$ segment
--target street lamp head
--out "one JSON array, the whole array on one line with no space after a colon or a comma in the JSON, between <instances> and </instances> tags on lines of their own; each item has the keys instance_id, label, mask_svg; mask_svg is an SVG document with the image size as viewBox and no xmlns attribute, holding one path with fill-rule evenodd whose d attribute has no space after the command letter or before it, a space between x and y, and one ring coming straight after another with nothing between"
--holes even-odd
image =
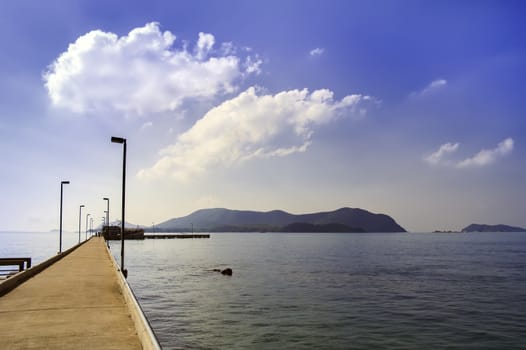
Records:
<instances>
[{"instance_id":1,"label":"street lamp head","mask_svg":"<svg viewBox=\"0 0 526 350\"><path fill-rule=\"evenodd\" d=\"M84 205L80 205L81 208L86 206Z\"/></svg>"},{"instance_id":2,"label":"street lamp head","mask_svg":"<svg viewBox=\"0 0 526 350\"><path fill-rule=\"evenodd\" d=\"M109 198L105 197L104 196L103 200L109 200Z\"/></svg>"},{"instance_id":3,"label":"street lamp head","mask_svg":"<svg viewBox=\"0 0 526 350\"><path fill-rule=\"evenodd\" d=\"M61 181L61 184L70 184L70 181Z\"/></svg>"},{"instance_id":4,"label":"street lamp head","mask_svg":"<svg viewBox=\"0 0 526 350\"><path fill-rule=\"evenodd\" d=\"M122 144L126 142L126 139L125 138L117 137L112 136L111 138L111 142L115 143L119 143Z\"/></svg>"}]
</instances>

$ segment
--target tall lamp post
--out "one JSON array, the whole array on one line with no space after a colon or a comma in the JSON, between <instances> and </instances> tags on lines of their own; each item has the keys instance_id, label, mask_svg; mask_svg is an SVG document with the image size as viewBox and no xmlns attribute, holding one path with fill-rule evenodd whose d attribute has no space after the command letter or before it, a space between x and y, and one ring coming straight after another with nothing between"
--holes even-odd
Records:
<instances>
[{"instance_id":1,"label":"tall lamp post","mask_svg":"<svg viewBox=\"0 0 526 350\"><path fill-rule=\"evenodd\" d=\"M107 201L107 205L106 218L106 225L109 226L109 199L108 197L104 197L103 200Z\"/></svg>"},{"instance_id":2,"label":"tall lamp post","mask_svg":"<svg viewBox=\"0 0 526 350\"><path fill-rule=\"evenodd\" d=\"M89 218L91 214L88 213L86 216L86 220L85 233L85 240L87 240L88 224L88 218Z\"/></svg>"},{"instance_id":3,"label":"tall lamp post","mask_svg":"<svg viewBox=\"0 0 526 350\"><path fill-rule=\"evenodd\" d=\"M121 271L126 278L127 276L127 271L124 265L124 245L125 223L125 200L126 166L126 148L127 146L125 138L117 137L111 137L111 142L116 143L123 144L123 165L122 188L122 209L121 232Z\"/></svg>"},{"instance_id":4,"label":"tall lamp post","mask_svg":"<svg viewBox=\"0 0 526 350\"><path fill-rule=\"evenodd\" d=\"M67 181L61 181L60 203L60 221L59 230L60 234L59 241L59 253L63 252L62 251L62 214L63 196L63 186L64 184L68 184L71 182Z\"/></svg>"},{"instance_id":5,"label":"tall lamp post","mask_svg":"<svg viewBox=\"0 0 526 350\"><path fill-rule=\"evenodd\" d=\"M82 208L86 206L84 205L80 205L79 210L79 231L78 229L79 234L78 239L79 239L78 243L80 244L81 240L81 222L82 212Z\"/></svg>"}]
</instances>

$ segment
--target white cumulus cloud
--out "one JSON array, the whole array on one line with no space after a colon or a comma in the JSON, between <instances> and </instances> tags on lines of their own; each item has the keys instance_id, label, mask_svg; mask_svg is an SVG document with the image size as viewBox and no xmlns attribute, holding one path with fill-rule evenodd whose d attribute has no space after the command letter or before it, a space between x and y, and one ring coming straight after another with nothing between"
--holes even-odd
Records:
<instances>
[{"instance_id":1,"label":"white cumulus cloud","mask_svg":"<svg viewBox=\"0 0 526 350\"><path fill-rule=\"evenodd\" d=\"M52 104L79 113L106 110L118 111L126 115L134 114L138 115L175 110L187 99L196 98L209 98L219 94L235 92L238 81L246 74L257 72L261 63L257 60L251 59L246 71L242 63L250 58L234 56L232 46L229 42L230 50L226 51L223 46L214 51L215 39L212 34L200 33L193 51L188 51L185 44L181 50L173 47L176 37L169 31L161 32L158 23L149 23L144 26L132 30L126 35L120 37L114 33L95 30L81 36L73 43L49 66L43 77Z\"/></svg>"},{"instance_id":2,"label":"white cumulus cloud","mask_svg":"<svg viewBox=\"0 0 526 350\"><path fill-rule=\"evenodd\" d=\"M461 168L472 167L479 167L488 165L494 163L499 157L504 156L512 152L514 147L514 142L512 138L507 138L498 144L496 148L487 150L485 148L472 157L464 159L457 164L457 167Z\"/></svg>"},{"instance_id":3,"label":"white cumulus cloud","mask_svg":"<svg viewBox=\"0 0 526 350\"><path fill-rule=\"evenodd\" d=\"M315 48L313 49L309 52L310 57L311 56L321 56L324 52L324 48Z\"/></svg>"},{"instance_id":4,"label":"white cumulus cloud","mask_svg":"<svg viewBox=\"0 0 526 350\"><path fill-rule=\"evenodd\" d=\"M199 38L195 49L196 53L196 57L199 59L203 59L207 57L208 54L214 45L215 43L215 39L213 35L211 34L199 32Z\"/></svg>"},{"instance_id":5,"label":"white cumulus cloud","mask_svg":"<svg viewBox=\"0 0 526 350\"><path fill-rule=\"evenodd\" d=\"M254 74L259 75L261 72L261 66L263 62L261 58L260 57L256 55L255 57L248 56L245 61L244 65L245 71L248 74Z\"/></svg>"},{"instance_id":6,"label":"white cumulus cloud","mask_svg":"<svg viewBox=\"0 0 526 350\"><path fill-rule=\"evenodd\" d=\"M283 156L306 151L311 142L311 137L316 128L339 117L363 112L365 104L373 100L370 96L356 95L349 95L340 100L334 100L332 91L324 89L314 91L310 93L307 89L283 91L274 95L262 94L256 88L251 87L234 98L225 102L209 111L187 131L179 136L174 144L161 150L159 159L152 168L141 170L138 175L143 178L171 175L180 180L186 180L216 166L228 166L254 158Z\"/></svg>"},{"instance_id":7,"label":"white cumulus cloud","mask_svg":"<svg viewBox=\"0 0 526 350\"><path fill-rule=\"evenodd\" d=\"M453 153L457 151L459 147L459 143L447 143L440 146L438 150L425 157L424 160L430 164L435 165L449 165L458 168L480 167L489 165L495 162L500 157L507 155L513 151L514 145L514 140L511 138L507 138L501 142L494 149L483 149L473 156L459 161L448 160L448 157Z\"/></svg>"}]
</instances>

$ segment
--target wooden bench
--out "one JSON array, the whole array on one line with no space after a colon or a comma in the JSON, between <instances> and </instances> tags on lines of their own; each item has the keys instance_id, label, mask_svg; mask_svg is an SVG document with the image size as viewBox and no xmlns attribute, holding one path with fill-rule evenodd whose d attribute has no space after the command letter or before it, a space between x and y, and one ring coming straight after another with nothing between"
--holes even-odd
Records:
<instances>
[{"instance_id":1,"label":"wooden bench","mask_svg":"<svg viewBox=\"0 0 526 350\"><path fill-rule=\"evenodd\" d=\"M9 275L13 273L14 272L18 272L22 271L31 267L31 258L0 258L0 266L18 266L18 271L11 269L6 269L0 270L0 274Z\"/></svg>"}]
</instances>

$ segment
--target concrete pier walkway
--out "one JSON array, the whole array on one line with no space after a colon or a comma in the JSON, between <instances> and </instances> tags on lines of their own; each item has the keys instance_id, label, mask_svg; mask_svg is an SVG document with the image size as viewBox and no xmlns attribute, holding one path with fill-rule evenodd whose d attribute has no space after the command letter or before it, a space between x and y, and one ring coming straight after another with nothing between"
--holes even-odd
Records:
<instances>
[{"instance_id":1,"label":"concrete pier walkway","mask_svg":"<svg viewBox=\"0 0 526 350\"><path fill-rule=\"evenodd\" d=\"M141 343L131 316L129 305L125 301L118 280L118 273L113 265L102 238L93 238L57 262L0 298L0 349L141 349Z\"/></svg>"}]
</instances>

